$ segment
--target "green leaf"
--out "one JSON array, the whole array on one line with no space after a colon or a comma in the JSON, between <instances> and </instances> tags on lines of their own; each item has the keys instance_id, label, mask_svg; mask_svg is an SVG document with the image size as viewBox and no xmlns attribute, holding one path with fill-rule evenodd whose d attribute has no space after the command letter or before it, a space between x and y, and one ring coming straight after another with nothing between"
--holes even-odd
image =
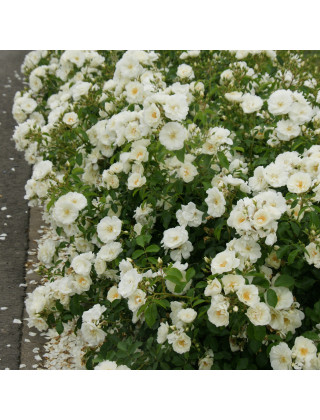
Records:
<instances>
[{"instance_id":1,"label":"green leaf","mask_svg":"<svg viewBox=\"0 0 320 420\"><path fill-rule=\"evenodd\" d=\"M174 291L175 293L179 293L183 292L184 289L186 285L186 283L179 283L181 284L176 284Z\"/></svg>"},{"instance_id":2,"label":"green leaf","mask_svg":"<svg viewBox=\"0 0 320 420\"><path fill-rule=\"evenodd\" d=\"M52 207L55 202L55 197L54 195L48 203L47 206L47 211L49 211L51 207Z\"/></svg>"},{"instance_id":3,"label":"green leaf","mask_svg":"<svg viewBox=\"0 0 320 420\"><path fill-rule=\"evenodd\" d=\"M127 343L126 343L122 341L121 341L117 343L117 348L121 351L127 352Z\"/></svg>"},{"instance_id":4,"label":"green leaf","mask_svg":"<svg viewBox=\"0 0 320 420\"><path fill-rule=\"evenodd\" d=\"M205 300L201 299L197 299L193 304L192 306L194 307L204 302L207 302Z\"/></svg>"},{"instance_id":5,"label":"green leaf","mask_svg":"<svg viewBox=\"0 0 320 420\"><path fill-rule=\"evenodd\" d=\"M152 239L152 235L148 234L144 234L143 236L144 242L144 244L148 244L151 240Z\"/></svg>"},{"instance_id":6,"label":"green leaf","mask_svg":"<svg viewBox=\"0 0 320 420\"><path fill-rule=\"evenodd\" d=\"M165 309L170 309L170 304L168 300L164 299L159 299L161 300L155 300L155 303L160 306L164 308Z\"/></svg>"},{"instance_id":7,"label":"green leaf","mask_svg":"<svg viewBox=\"0 0 320 420\"><path fill-rule=\"evenodd\" d=\"M284 245L280 247L276 252L277 257L280 259L286 254L287 254L287 251L288 253L291 247L291 245Z\"/></svg>"},{"instance_id":8,"label":"green leaf","mask_svg":"<svg viewBox=\"0 0 320 420\"><path fill-rule=\"evenodd\" d=\"M57 226L56 231L59 236L61 236L63 228L62 230L62 227L58 227Z\"/></svg>"},{"instance_id":9,"label":"green leaf","mask_svg":"<svg viewBox=\"0 0 320 420\"><path fill-rule=\"evenodd\" d=\"M170 223L171 218L171 214L168 212L163 212L162 216L163 224L164 228L167 229Z\"/></svg>"},{"instance_id":10,"label":"green leaf","mask_svg":"<svg viewBox=\"0 0 320 420\"><path fill-rule=\"evenodd\" d=\"M157 319L158 315L157 305L155 303L151 303L153 304L149 305L144 314L147 325L151 328L155 323Z\"/></svg>"},{"instance_id":11,"label":"green leaf","mask_svg":"<svg viewBox=\"0 0 320 420\"><path fill-rule=\"evenodd\" d=\"M219 161L221 166L227 169L229 169L229 162L225 155L222 151L219 151L217 154Z\"/></svg>"},{"instance_id":12,"label":"green leaf","mask_svg":"<svg viewBox=\"0 0 320 420\"><path fill-rule=\"evenodd\" d=\"M300 252L300 248L298 248L296 249L291 252L290 253L288 257L288 264L290 265L294 263L296 258Z\"/></svg>"},{"instance_id":13,"label":"green leaf","mask_svg":"<svg viewBox=\"0 0 320 420\"><path fill-rule=\"evenodd\" d=\"M160 249L161 248L157 245L153 244L154 245L151 245L146 248L146 252L149 253L154 253L159 251Z\"/></svg>"},{"instance_id":14,"label":"green leaf","mask_svg":"<svg viewBox=\"0 0 320 420\"><path fill-rule=\"evenodd\" d=\"M80 153L76 155L76 163L80 166L82 165L83 157L81 153Z\"/></svg>"},{"instance_id":15,"label":"green leaf","mask_svg":"<svg viewBox=\"0 0 320 420\"><path fill-rule=\"evenodd\" d=\"M80 168L75 168L72 170L72 174L75 175L83 174L84 173L84 169Z\"/></svg>"},{"instance_id":16,"label":"green leaf","mask_svg":"<svg viewBox=\"0 0 320 420\"><path fill-rule=\"evenodd\" d=\"M285 274L281 275L275 280L275 281L274 285L277 287L283 286L284 287L290 288L294 286L295 280L294 278L289 275Z\"/></svg>"},{"instance_id":17,"label":"green leaf","mask_svg":"<svg viewBox=\"0 0 320 420\"><path fill-rule=\"evenodd\" d=\"M194 268L192 267L190 267L186 272L186 282L187 282L191 281L189 280L193 278L196 272Z\"/></svg>"},{"instance_id":18,"label":"green leaf","mask_svg":"<svg viewBox=\"0 0 320 420\"><path fill-rule=\"evenodd\" d=\"M139 246L144 247L144 237L145 236L141 235L136 238L136 242Z\"/></svg>"},{"instance_id":19,"label":"green leaf","mask_svg":"<svg viewBox=\"0 0 320 420\"><path fill-rule=\"evenodd\" d=\"M320 341L320 337L319 334L316 333L312 331L307 331L302 334L303 337L304 335L304 337L314 341Z\"/></svg>"},{"instance_id":20,"label":"green leaf","mask_svg":"<svg viewBox=\"0 0 320 420\"><path fill-rule=\"evenodd\" d=\"M262 288L268 289L270 285L268 281L264 278L259 277L255 277L252 281L252 285L253 284L257 286L264 287Z\"/></svg>"},{"instance_id":21,"label":"green leaf","mask_svg":"<svg viewBox=\"0 0 320 420\"><path fill-rule=\"evenodd\" d=\"M64 311L64 307L63 306L59 300L56 300L56 307L58 311L62 312Z\"/></svg>"},{"instance_id":22,"label":"green leaf","mask_svg":"<svg viewBox=\"0 0 320 420\"><path fill-rule=\"evenodd\" d=\"M236 368L238 370L245 370L247 367L249 362L248 358L242 358L238 360Z\"/></svg>"},{"instance_id":23,"label":"green leaf","mask_svg":"<svg viewBox=\"0 0 320 420\"><path fill-rule=\"evenodd\" d=\"M169 276L176 279L176 280L180 282L183 278L182 273L176 268L173 267L166 270L166 279Z\"/></svg>"},{"instance_id":24,"label":"green leaf","mask_svg":"<svg viewBox=\"0 0 320 420\"><path fill-rule=\"evenodd\" d=\"M205 281L199 281L201 282L197 282L195 286L195 288L204 288L209 284Z\"/></svg>"},{"instance_id":25,"label":"green leaf","mask_svg":"<svg viewBox=\"0 0 320 420\"><path fill-rule=\"evenodd\" d=\"M182 284L181 280L177 279L177 277L170 275L166 275L166 280L168 280L178 286L180 286ZM185 282L184 285L185 287Z\"/></svg>"},{"instance_id":26,"label":"green leaf","mask_svg":"<svg viewBox=\"0 0 320 420\"><path fill-rule=\"evenodd\" d=\"M282 58L280 58L282 57L277 54L277 60L282 67L284 64L284 62Z\"/></svg>"},{"instance_id":27,"label":"green leaf","mask_svg":"<svg viewBox=\"0 0 320 420\"><path fill-rule=\"evenodd\" d=\"M184 163L185 151L185 147L181 148L183 149L177 150L176 149L175 154L177 158L177 159L183 163Z\"/></svg>"},{"instance_id":28,"label":"green leaf","mask_svg":"<svg viewBox=\"0 0 320 420\"><path fill-rule=\"evenodd\" d=\"M60 320L58 320L56 324L56 330L60 336L60 333L61 335L64 330L64 327L62 321Z\"/></svg>"},{"instance_id":29,"label":"green leaf","mask_svg":"<svg viewBox=\"0 0 320 420\"><path fill-rule=\"evenodd\" d=\"M263 326L254 326L253 330L254 332L254 337L256 340L262 342L266 335L266 328Z\"/></svg>"},{"instance_id":30,"label":"green leaf","mask_svg":"<svg viewBox=\"0 0 320 420\"><path fill-rule=\"evenodd\" d=\"M277 305L278 299L276 293L273 289L268 289L267 292L267 302L270 306L275 307Z\"/></svg>"},{"instance_id":31,"label":"green leaf","mask_svg":"<svg viewBox=\"0 0 320 420\"><path fill-rule=\"evenodd\" d=\"M79 301L80 296L79 295L75 295L71 297L70 302L70 310L73 315L80 315L81 311L81 307Z\"/></svg>"},{"instance_id":32,"label":"green leaf","mask_svg":"<svg viewBox=\"0 0 320 420\"><path fill-rule=\"evenodd\" d=\"M132 258L135 259L139 258L139 257L145 253L145 251L143 250L137 250L132 254Z\"/></svg>"}]
</instances>

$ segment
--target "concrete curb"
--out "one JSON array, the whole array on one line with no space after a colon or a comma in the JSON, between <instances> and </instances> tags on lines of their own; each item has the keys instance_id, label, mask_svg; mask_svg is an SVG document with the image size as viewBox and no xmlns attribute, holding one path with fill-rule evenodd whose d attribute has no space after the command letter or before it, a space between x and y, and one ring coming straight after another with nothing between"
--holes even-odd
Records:
<instances>
[{"instance_id":1,"label":"concrete curb","mask_svg":"<svg viewBox=\"0 0 320 420\"><path fill-rule=\"evenodd\" d=\"M31 170L22 153L17 151L14 143L11 139L15 125L12 115L13 100L15 93L23 88L22 81L19 77L18 73L27 51L0 51L0 163L0 222L0 235L4 234L0 243L0 310L0 347L0 369L18 369L20 363L21 323L23 315L25 288L20 285L24 283L24 266L28 244L28 206L24 196L24 187L31 174Z\"/></svg>"},{"instance_id":2,"label":"concrete curb","mask_svg":"<svg viewBox=\"0 0 320 420\"><path fill-rule=\"evenodd\" d=\"M28 316L24 305L22 332L20 348L20 369L30 370L42 368L42 358L44 351L43 347L46 340L36 328L29 328L25 320ZM29 242L28 259L25 265L26 269L25 281L26 285L26 298L28 293L30 293L40 284L41 276L34 272L33 273L32 267L35 262L37 262L37 244L36 240L40 239L44 227L42 219L42 209L39 207L34 207L30 209L29 228Z\"/></svg>"}]
</instances>

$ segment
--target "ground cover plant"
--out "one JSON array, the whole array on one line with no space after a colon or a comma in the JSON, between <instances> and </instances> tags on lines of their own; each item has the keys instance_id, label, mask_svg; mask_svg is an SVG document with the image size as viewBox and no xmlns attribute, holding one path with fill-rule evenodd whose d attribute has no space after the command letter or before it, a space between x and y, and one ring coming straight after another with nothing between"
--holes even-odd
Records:
<instances>
[{"instance_id":1,"label":"ground cover plant","mask_svg":"<svg viewBox=\"0 0 320 420\"><path fill-rule=\"evenodd\" d=\"M17 124L13 138L18 150L24 151L27 162L34 165L32 177L25 187L30 206L43 205L43 217L49 227L38 248L38 270L44 281L27 299L28 322L55 340L46 357L56 360L50 368L64 368L59 361L67 347L75 369L320 369L320 363L320 107L320 86L313 57L287 51L34 51L27 55L23 65L27 87L16 95L12 112Z\"/></svg>"}]
</instances>

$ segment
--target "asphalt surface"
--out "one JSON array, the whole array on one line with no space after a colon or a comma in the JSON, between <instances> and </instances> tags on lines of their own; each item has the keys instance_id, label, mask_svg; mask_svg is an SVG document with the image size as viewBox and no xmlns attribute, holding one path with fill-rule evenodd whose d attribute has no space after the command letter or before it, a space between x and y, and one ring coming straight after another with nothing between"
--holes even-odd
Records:
<instances>
[{"instance_id":1,"label":"asphalt surface","mask_svg":"<svg viewBox=\"0 0 320 420\"><path fill-rule=\"evenodd\" d=\"M23 87L22 82L15 77L15 70L19 73L26 51L0 51L0 209L0 238L6 238L0 241L0 369L18 369L20 364L20 352L22 329L22 324L12 322L17 319L22 321L24 304L25 288L18 286L24 283L25 271L25 263L27 258L29 213L27 202L24 198L24 186L31 173L31 168L24 159L24 154L15 150L15 145L11 138L16 124L11 114L14 94ZM3 233L8 235L1 237Z\"/></svg>"}]
</instances>

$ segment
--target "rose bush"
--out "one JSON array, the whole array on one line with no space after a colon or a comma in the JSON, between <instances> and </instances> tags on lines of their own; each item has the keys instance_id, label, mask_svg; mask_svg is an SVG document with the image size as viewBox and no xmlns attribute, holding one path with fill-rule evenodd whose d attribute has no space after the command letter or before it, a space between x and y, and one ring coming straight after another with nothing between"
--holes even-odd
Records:
<instances>
[{"instance_id":1,"label":"rose bush","mask_svg":"<svg viewBox=\"0 0 320 420\"><path fill-rule=\"evenodd\" d=\"M26 161L34 165L32 178L26 184L26 195L30 206L43 205L44 219L51 227L39 245L39 271L44 283L27 297L28 324L54 336L62 354L68 340L76 368L99 369L320 369L320 142L320 87L313 62L294 52L254 51L165 51L155 52L133 51L36 51L27 55L22 67L29 86L16 95L12 112L18 124L14 134L17 149L25 152Z\"/></svg>"}]
</instances>

